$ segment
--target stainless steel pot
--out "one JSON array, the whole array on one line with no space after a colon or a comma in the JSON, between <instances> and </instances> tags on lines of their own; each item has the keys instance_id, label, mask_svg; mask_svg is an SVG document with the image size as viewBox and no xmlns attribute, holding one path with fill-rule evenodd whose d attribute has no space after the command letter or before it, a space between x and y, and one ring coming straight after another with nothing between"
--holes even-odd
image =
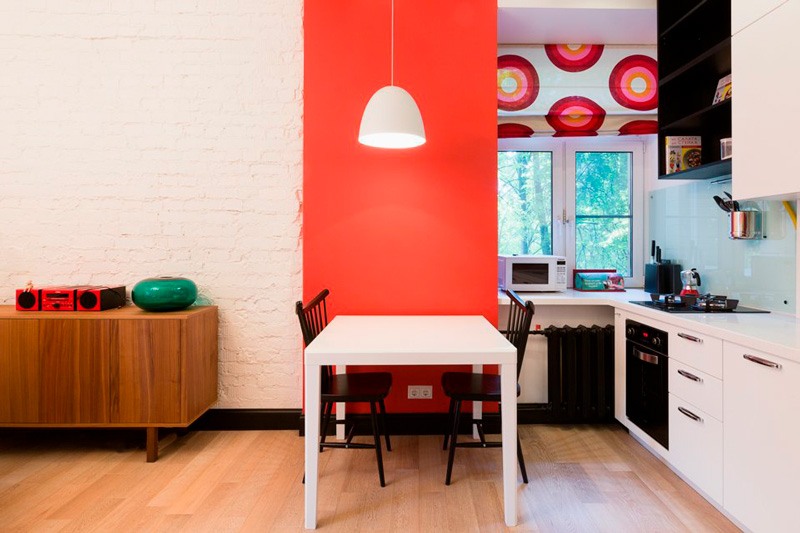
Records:
<instances>
[{"instance_id":1,"label":"stainless steel pot","mask_svg":"<svg viewBox=\"0 0 800 533\"><path fill-rule=\"evenodd\" d=\"M762 235L762 215L760 211L732 211L730 214L730 238L736 240L743 240L760 239Z\"/></svg>"}]
</instances>

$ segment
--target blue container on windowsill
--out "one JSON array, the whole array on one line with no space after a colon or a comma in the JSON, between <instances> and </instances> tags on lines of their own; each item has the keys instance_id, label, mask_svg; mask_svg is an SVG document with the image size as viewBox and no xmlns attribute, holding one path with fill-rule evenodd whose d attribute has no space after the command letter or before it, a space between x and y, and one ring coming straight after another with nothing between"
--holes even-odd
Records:
<instances>
[{"instance_id":1,"label":"blue container on windowsill","mask_svg":"<svg viewBox=\"0 0 800 533\"><path fill-rule=\"evenodd\" d=\"M575 269L573 288L578 291L589 292L624 292L624 278L613 269L605 270L581 270Z\"/></svg>"}]
</instances>

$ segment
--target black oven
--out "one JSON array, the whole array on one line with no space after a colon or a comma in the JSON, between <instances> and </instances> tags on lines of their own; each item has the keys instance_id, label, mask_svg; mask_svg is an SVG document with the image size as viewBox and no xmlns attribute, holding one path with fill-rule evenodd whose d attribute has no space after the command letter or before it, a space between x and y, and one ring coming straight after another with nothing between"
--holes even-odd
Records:
<instances>
[{"instance_id":1,"label":"black oven","mask_svg":"<svg viewBox=\"0 0 800 533\"><path fill-rule=\"evenodd\" d=\"M669 450L668 419L668 333L631 320L626 320L626 417L665 448Z\"/></svg>"}]
</instances>

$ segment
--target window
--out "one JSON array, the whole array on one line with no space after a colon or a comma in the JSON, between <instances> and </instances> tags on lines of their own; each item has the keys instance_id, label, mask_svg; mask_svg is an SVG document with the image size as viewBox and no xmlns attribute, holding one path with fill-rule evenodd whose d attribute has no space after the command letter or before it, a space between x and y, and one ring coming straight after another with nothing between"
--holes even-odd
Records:
<instances>
[{"instance_id":1,"label":"window","mask_svg":"<svg viewBox=\"0 0 800 533\"><path fill-rule=\"evenodd\" d=\"M598 268L614 268L625 277L631 277L633 268L632 261L632 152L575 152L575 269Z\"/></svg>"},{"instance_id":2,"label":"window","mask_svg":"<svg viewBox=\"0 0 800 533\"><path fill-rule=\"evenodd\" d=\"M553 255L553 218L552 191L553 177L552 152L525 152L507 151L498 153L498 194L499 254L520 254Z\"/></svg>"},{"instance_id":3,"label":"window","mask_svg":"<svg viewBox=\"0 0 800 533\"><path fill-rule=\"evenodd\" d=\"M644 253L642 248L643 222L643 143L622 139L510 139L500 141L498 160L498 203L499 253L565 255L568 261L570 286L574 269L615 269L625 277L629 286L641 286Z\"/></svg>"}]
</instances>

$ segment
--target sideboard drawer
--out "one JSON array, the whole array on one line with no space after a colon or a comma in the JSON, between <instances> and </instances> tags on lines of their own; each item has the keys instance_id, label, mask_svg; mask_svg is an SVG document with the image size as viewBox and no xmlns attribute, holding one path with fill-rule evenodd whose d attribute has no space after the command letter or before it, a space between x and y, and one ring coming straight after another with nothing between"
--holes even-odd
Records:
<instances>
[{"instance_id":1,"label":"sideboard drawer","mask_svg":"<svg viewBox=\"0 0 800 533\"><path fill-rule=\"evenodd\" d=\"M39 323L35 320L18 320L2 319L0 323L0 423L18 424L39 423L39 375L40 371L39 348Z\"/></svg>"},{"instance_id":2,"label":"sideboard drawer","mask_svg":"<svg viewBox=\"0 0 800 533\"><path fill-rule=\"evenodd\" d=\"M113 423L123 424L128 423L133 424L181 422L180 384L181 380L180 358L181 354L181 320L119 320L118 351L112 363L112 379L118 392L111 406Z\"/></svg>"}]
</instances>

